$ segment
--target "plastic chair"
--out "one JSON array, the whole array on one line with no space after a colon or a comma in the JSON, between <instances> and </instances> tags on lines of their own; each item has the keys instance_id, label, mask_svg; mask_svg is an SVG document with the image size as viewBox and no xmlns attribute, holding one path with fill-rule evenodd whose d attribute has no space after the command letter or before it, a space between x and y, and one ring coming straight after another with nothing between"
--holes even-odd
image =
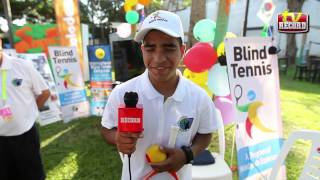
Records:
<instances>
[{"instance_id":1,"label":"plastic chair","mask_svg":"<svg viewBox=\"0 0 320 180\"><path fill-rule=\"evenodd\" d=\"M219 140L219 153L213 152L211 153L215 159L215 163L214 164L206 165L192 165L192 179L195 180L232 180L232 173L228 165L225 161L224 159L225 149L225 142L224 127L222 118L221 113L218 109L216 109L217 113L217 120L219 128L218 130Z\"/></svg>"},{"instance_id":2,"label":"plastic chair","mask_svg":"<svg viewBox=\"0 0 320 180\"><path fill-rule=\"evenodd\" d=\"M304 164L304 167L301 174L300 175L299 180L319 180L320 178L320 131L302 130L298 131L296 131L291 134L282 147L281 151L276 160L275 163L274 167L272 169L269 179L272 180L277 180L277 175L280 168L283 164L285 159L288 154L289 151L293 145L296 140L301 139L306 140L310 140L312 141L312 145L308 156Z\"/></svg>"}]
</instances>

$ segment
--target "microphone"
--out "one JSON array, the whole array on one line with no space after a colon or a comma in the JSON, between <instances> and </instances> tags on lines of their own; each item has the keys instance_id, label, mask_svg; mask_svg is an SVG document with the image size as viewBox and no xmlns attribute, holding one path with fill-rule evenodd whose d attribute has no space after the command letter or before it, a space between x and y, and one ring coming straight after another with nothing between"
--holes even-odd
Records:
<instances>
[{"instance_id":1,"label":"microphone","mask_svg":"<svg viewBox=\"0 0 320 180\"><path fill-rule=\"evenodd\" d=\"M124 96L124 100L125 104L120 105L118 109L118 130L121 132L131 132L138 133L143 131L143 110L142 105L137 105L138 99L138 94L135 92L126 92ZM130 160L131 154L128 154L128 162L129 168L128 166L129 172L129 179L131 180L132 179L131 172L131 164Z\"/></svg>"},{"instance_id":2,"label":"microphone","mask_svg":"<svg viewBox=\"0 0 320 180\"><path fill-rule=\"evenodd\" d=\"M118 130L121 132L132 132L136 133L144 131L143 130L143 109L142 105L137 105L138 99L138 94L135 92L126 92L124 96L124 100L125 104L120 105L118 109Z\"/></svg>"}]
</instances>

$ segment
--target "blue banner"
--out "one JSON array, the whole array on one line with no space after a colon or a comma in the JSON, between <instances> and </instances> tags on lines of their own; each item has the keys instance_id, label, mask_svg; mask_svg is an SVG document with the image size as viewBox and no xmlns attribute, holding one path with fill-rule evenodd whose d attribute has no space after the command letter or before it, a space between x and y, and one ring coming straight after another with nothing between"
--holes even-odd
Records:
<instances>
[{"instance_id":1,"label":"blue banner","mask_svg":"<svg viewBox=\"0 0 320 180\"><path fill-rule=\"evenodd\" d=\"M67 105L79 103L85 101L86 101L86 95L85 90L75 90L73 91L66 92L64 93L60 93L59 95L61 106L65 106Z\"/></svg>"},{"instance_id":2,"label":"blue banner","mask_svg":"<svg viewBox=\"0 0 320 180\"><path fill-rule=\"evenodd\" d=\"M93 81L111 81L112 79L111 72L112 68L111 63L111 57L110 46L108 45L89 45L88 48L89 62L90 80Z\"/></svg>"},{"instance_id":3,"label":"blue banner","mask_svg":"<svg viewBox=\"0 0 320 180\"><path fill-rule=\"evenodd\" d=\"M245 179L246 177L250 177L254 175L264 171L270 168L272 168L277 157L280 152L283 143L283 139L277 138L279 139L274 139L262 142L252 146L248 146L240 149L238 151L238 159L239 175L240 179Z\"/></svg>"}]
</instances>

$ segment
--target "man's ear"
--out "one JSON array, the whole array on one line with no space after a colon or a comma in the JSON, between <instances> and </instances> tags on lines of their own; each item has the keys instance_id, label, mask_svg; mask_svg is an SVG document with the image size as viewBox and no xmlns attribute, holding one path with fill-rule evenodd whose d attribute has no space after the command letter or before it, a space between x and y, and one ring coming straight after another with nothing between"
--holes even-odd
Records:
<instances>
[{"instance_id":1,"label":"man's ear","mask_svg":"<svg viewBox=\"0 0 320 180\"><path fill-rule=\"evenodd\" d=\"M182 57L180 58L183 58L185 54L186 50L186 44L182 44L180 48L180 50Z\"/></svg>"},{"instance_id":2,"label":"man's ear","mask_svg":"<svg viewBox=\"0 0 320 180\"><path fill-rule=\"evenodd\" d=\"M142 52L144 49L144 44L141 44L140 48Z\"/></svg>"}]
</instances>

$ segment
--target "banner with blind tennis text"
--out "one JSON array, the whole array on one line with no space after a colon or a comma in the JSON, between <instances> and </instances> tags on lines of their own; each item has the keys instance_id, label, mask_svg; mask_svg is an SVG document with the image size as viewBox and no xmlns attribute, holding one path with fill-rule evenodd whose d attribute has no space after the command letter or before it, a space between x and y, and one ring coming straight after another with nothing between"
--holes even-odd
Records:
<instances>
[{"instance_id":1,"label":"banner with blind tennis text","mask_svg":"<svg viewBox=\"0 0 320 180\"><path fill-rule=\"evenodd\" d=\"M283 143L282 126L280 111L279 92L280 94L277 55L268 53L269 47L272 47L272 39L259 37L240 37L238 38L227 38L225 41L227 64L229 83L232 99L237 113L236 116L237 127L236 132L236 139L239 175L240 180L245 179L263 179L269 175ZM282 179L285 177L284 166L278 175Z\"/></svg>"}]
</instances>

